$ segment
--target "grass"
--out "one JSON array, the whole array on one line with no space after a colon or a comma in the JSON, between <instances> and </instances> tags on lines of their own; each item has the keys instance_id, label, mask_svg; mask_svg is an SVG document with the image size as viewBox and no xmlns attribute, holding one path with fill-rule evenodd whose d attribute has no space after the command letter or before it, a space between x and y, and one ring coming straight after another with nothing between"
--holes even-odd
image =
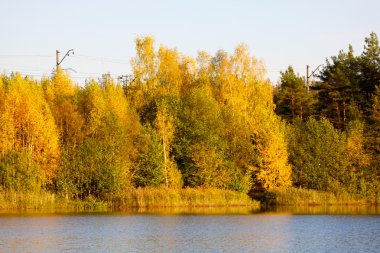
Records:
<instances>
[{"instance_id":1,"label":"grass","mask_svg":"<svg viewBox=\"0 0 380 253\"><path fill-rule=\"evenodd\" d=\"M83 211L136 210L145 210L145 211L169 208L179 208L179 212L186 212L186 210L197 208L215 208L213 209L240 207L247 207L255 209L260 207L259 200L264 207L277 206L302 207L327 206L378 206L380 202L378 197L370 199L344 193L337 194L306 189L292 188L293 187L254 195L252 200L248 195L241 193L227 190L217 189L193 188L178 189L156 188L134 188L121 193L113 194L109 195L107 199L101 200L90 196L83 200L69 200L47 191L31 192L18 192L10 190L0 190L0 210L7 211L27 210L30 211L68 211L79 212Z\"/></svg>"},{"instance_id":2,"label":"grass","mask_svg":"<svg viewBox=\"0 0 380 253\"><path fill-rule=\"evenodd\" d=\"M11 190L5 191L0 191L0 209L35 209L50 208L55 206L56 202L56 196L53 194L45 191L35 192L19 192Z\"/></svg>"},{"instance_id":3,"label":"grass","mask_svg":"<svg viewBox=\"0 0 380 253\"><path fill-rule=\"evenodd\" d=\"M247 195L242 193L226 190L217 189L189 188L181 189L151 188L136 188L113 197L111 203L118 209L131 208L167 207L203 207L248 206L259 207L259 202L253 200Z\"/></svg>"},{"instance_id":4,"label":"grass","mask_svg":"<svg viewBox=\"0 0 380 253\"><path fill-rule=\"evenodd\" d=\"M90 196L83 200L68 200L46 191L32 192L0 191L0 210L43 210L76 211L97 211L118 210L148 208L177 207L183 207L187 208L196 207L233 207L240 206L259 207L259 202L251 199L248 195L232 191L217 189L196 189L190 188L182 189L152 188L137 188L122 193L110 195L107 200L100 200Z\"/></svg>"},{"instance_id":5,"label":"grass","mask_svg":"<svg viewBox=\"0 0 380 253\"><path fill-rule=\"evenodd\" d=\"M55 194L47 191L27 192L19 192L11 190L5 191L0 191L0 210L69 210L74 211L97 210L107 209L107 204L104 202L90 198L83 201L71 200L67 200L63 198L59 197Z\"/></svg>"},{"instance_id":6,"label":"grass","mask_svg":"<svg viewBox=\"0 0 380 253\"><path fill-rule=\"evenodd\" d=\"M358 195L351 195L347 193L340 193L336 194L328 192L325 192L307 189L302 189L296 188L290 187L292 188L280 189L269 192L261 194L256 194L253 198L258 199L265 205L268 206L278 205L276 206L307 206L330 205L378 205L380 199L372 199L364 198Z\"/></svg>"}]
</instances>

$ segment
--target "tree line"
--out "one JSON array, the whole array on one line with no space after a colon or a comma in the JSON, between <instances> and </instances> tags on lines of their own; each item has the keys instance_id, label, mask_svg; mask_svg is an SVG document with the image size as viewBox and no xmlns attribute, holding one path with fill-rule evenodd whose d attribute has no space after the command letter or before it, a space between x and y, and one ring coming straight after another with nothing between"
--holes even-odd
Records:
<instances>
[{"instance_id":1,"label":"tree line","mask_svg":"<svg viewBox=\"0 0 380 253\"><path fill-rule=\"evenodd\" d=\"M342 52L327 63L321 72L320 80L308 94L302 78L295 74L291 67L281 74L281 84L275 89L266 78L263 63L251 55L246 45L240 44L231 55L220 49L214 56L202 51L194 58L181 54L178 50L160 46L157 50L153 37L136 38L136 55L131 61L133 75L123 83L116 82L105 75L100 80L88 80L83 88L75 84L63 70L58 68L52 77L38 81L17 73L0 77L0 190L13 190L21 192L48 190L71 199L84 199L91 196L101 199L139 187L181 188L194 187L227 189L247 193L293 186L328 191L367 194L377 191L379 183L379 87L379 48L376 34L366 39L365 51L359 56Z\"/></svg>"},{"instance_id":2,"label":"tree line","mask_svg":"<svg viewBox=\"0 0 380 253\"><path fill-rule=\"evenodd\" d=\"M346 52L342 50L336 55L327 60L317 77L318 81L314 82L308 91L304 78L296 74L290 65L286 71L281 73L281 82L275 89L274 99L277 106L275 110L287 123L288 128L287 133L289 160L293 169L293 182L295 186L320 190L336 192L343 191L351 193L377 196L379 191L380 167L380 103L380 51L378 38L375 33L371 33L365 40L363 52L355 56L351 44Z\"/></svg>"}]
</instances>

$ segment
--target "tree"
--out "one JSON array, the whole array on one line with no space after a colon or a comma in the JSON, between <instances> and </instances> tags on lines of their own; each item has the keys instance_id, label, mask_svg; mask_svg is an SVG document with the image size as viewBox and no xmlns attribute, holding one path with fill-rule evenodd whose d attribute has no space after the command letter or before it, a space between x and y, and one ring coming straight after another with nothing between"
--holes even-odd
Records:
<instances>
[{"instance_id":1,"label":"tree","mask_svg":"<svg viewBox=\"0 0 380 253\"><path fill-rule=\"evenodd\" d=\"M127 96L130 101L132 106L138 109L147 104L151 101L153 88L156 88L157 84L157 54L154 47L154 39L151 37L145 37L143 38L137 38L135 42L136 42L136 57L131 59L131 64L133 72L133 81L126 88Z\"/></svg>"},{"instance_id":2,"label":"tree","mask_svg":"<svg viewBox=\"0 0 380 253\"><path fill-rule=\"evenodd\" d=\"M5 159L4 165L14 172L19 169L16 160L24 164L25 160L29 161L29 167L34 169L31 180L31 184L37 184L43 187L50 187L56 172L60 151L58 143L58 135L52 114L49 107L44 98L41 87L34 80L27 78L22 78L20 74L13 74L8 78L3 78L3 92L4 102L0 116L0 120L5 124L0 127L1 132L0 135L4 140L2 147L2 153ZM13 158L15 159L13 164L8 164ZM10 161L7 156L13 157ZM19 168L23 170L27 168Z\"/></svg>"},{"instance_id":3,"label":"tree","mask_svg":"<svg viewBox=\"0 0 380 253\"><path fill-rule=\"evenodd\" d=\"M347 160L345 150L345 135L338 130L337 131L328 120L323 118L319 121L313 118L309 118L306 122L297 121L295 125L290 127L290 131L288 131L289 145L289 159L293 167L293 179L296 186L312 189L327 191L335 191L339 189L341 183L340 178L344 173L347 164Z\"/></svg>"},{"instance_id":4,"label":"tree","mask_svg":"<svg viewBox=\"0 0 380 253\"><path fill-rule=\"evenodd\" d=\"M7 82L7 76L1 76L0 81L0 150L2 159L8 152L11 152L14 146L15 128L12 112L8 107L10 106L6 102L7 89L5 85ZM5 82L2 80L5 79Z\"/></svg>"},{"instance_id":5,"label":"tree","mask_svg":"<svg viewBox=\"0 0 380 253\"><path fill-rule=\"evenodd\" d=\"M100 84L94 81L89 82L84 90L78 90L77 96L79 101L78 106L82 118L85 119L87 128L83 130L84 140L76 145L65 145L62 160L63 160L57 185L60 191L72 197L81 198L85 198L89 195L104 199L115 193L124 191L132 186L132 171L138 156L138 151L133 142L140 135L141 127L138 120L138 116L130 108L121 85L113 83L112 79Z\"/></svg>"},{"instance_id":6,"label":"tree","mask_svg":"<svg viewBox=\"0 0 380 253\"><path fill-rule=\"evenodd\" d=\"M168 93L174 94L178 95L181 89L182 81L182 73L180 67L180 55L176 49L169 49L165 47L161 46L158 52L157 61L158 59L158 68L157 75L159 86L164 89L163 94Z\"/></svg>"},{"instance_id":7,"label":"tree","mask_svg":"<svg viewBox=\"0 0 380 253\"><path fill-rule=\"evenodd\" d=\"M365 38L365 44L363 53L359 56L354 56L352 46L349 46L348 52L340 51L338 55L331 57L331 61L327 60L325 65L320 74L321 81L315 88L318 92L318 99L317 108L318 112L329 119L338 129L344 129L347 124L350 120L360 119L362 113L366 118L370 115L372 104L373 95L375 91L375 87L380 84L380 71L379 67L380 61L380 48L376 33L371 33L369 38Z\"/></svg>"},{"instance_id":8,"label":"tree","mask_svg":"<svg viewBox=\"0 0 380 253\"><path fill-rule=\"evenodd\" d=\"M359 80L361 92L363 99L361 104L364 108L369 109L371 108L371 104L376 87L380 85L380 50L379 41L376 33L372 32L369 37L365 37L365 43L364 50L359 59L360 65Z\"/></svg>"},{"instance_id":9,"label":"tree","mask_svg":"<svg viewBox=\"0 0 380 253\"><path fill-rule=\"evenodd\" d=\"M43 83L43 87L46 99L50 105L60 136L60 140L63 146L69 146L78 144L84 139L83 130L84 120L80 114L77 95L79 92L79 88L74 86L69 76L64 73L59 67L57 71L50 82L46 81Z\"/></svg>"},{"instance_id":10,"label":"tree","mask_svg":"<svg viewBox=\"0 0 380 253\"><path fill-rule=\"evenodd\" d=\"M216 187L223 185L229 180L224 177L223 155L225 147L225 143L221 137L223 133L223 122L220 109L217 103L206 89L195 89L184 97L183 102L182 112L179 116L180 123L180 128L176 137L175 144L175 156L178 164L183 176L185 186L193 186Z\"/></svg>"},{"instance_id":11,"label":"tree","mask_svg":"<svg viewBox=\"0 0 380 253\"><path fill-rule=\"evenodd\" d=\"M153 128L149 125L145 125L144 130L144 135L140 137L138 142L139 152L137 159L138 162L136 167L133 172L133 182L136 187L147 187L145 186L158 187L166 184L166 180L165 165L167 165L167 162L165 162L163 154L162 143L160 139L155 132Z\"/></svg>"},{"instance_id":12,"label":"tree","mask_svg":"<svg viewBox=\"0 0 380 253\"><path fill-rule=\"evenodd\" d=\"M380 180L380 121L380 86L377 86L374 93L373 99L373 103L370 118L370 120L365 132L365 146L371 156L371 165L368 167L372 168L372 175L376 175L375 177Z\"/></svg>"},{"instance_id":13,"label":"tree","mask_svg":"<svg viewBox=\"0 0 380 253\"><path fill-rule=\"evenodd\" d=\"M177 169L173 160L170 156L171 147L173 142L174 136L174 131L173 118L167 111L165 105L161 105L158 109L157 115L156 116L155 125L159 136L162 141L163 158L163 162L165 174L165 184L167 188L170 185L176 187L181 187L181 174Z\"/></svg>"},{"instance_id":14,"label":"tree","mask_svg":"<svg viewBox=\"0 0 380 253\"><path fill-rule=\"evenodd\" d=\"M259 158L256 167L256 175L254 175L256 187L263 187L268 190L290 186L292 182L291 178L292 170L288 163L288 154L286 146L285 131L285 125L281 120L274 112L274 105L272 101L273 89L268 82L254 84L255 89L251 91L249 98L251 102L248 109L249 114L249 118L248 122L251 128L251 132L252 140L255 144L257 149Z\"/></svg>"},{"instance_id":15,"label":"tree","mask_svg":"<svg viewBox=\"0 0 380 253\"><path fill-rule=\"evenodd\" d=\"M347 158L348 162L346 170L342 175L341 179L343 184L348 192L356 194L358 193L363 194L367 194L367 184L369 177L372 177L373 173L370 171L368 169L371 159L370 155L363 145L365 145L364 132L364 124L357 120L350 122L347 128L347 132L346 149L345 154Z\"/></svg>"},{"instance_id":16,"label":"tree","mask_svg":"<svg viewBox=\"0 0 380 253\"><path fill-rule=\"evenodd\" d=\"M304 80L300 76L296 75L292 67L290 65L285 72L281 72L280 75L281 75L280 84L276 89L274 99L276 106L276 113L285 119L289 121L293 121L297 118L301 119L308 117L311 113L311 98L308 93L307 88L304 83Z\"/></svg>"},{"instance_id":17,"label":"tree","mask_svg":"<svg viewBox=\"0 0 380 253\"><path fill-rule=\"evenodd\" d=\"M326 65L321 72L320 76L321 82L312 89L318 90L318 97L317 110L324 116L331 120L337 128L344 129L348 121L347 116L349 113L348 109L350 104L352 105L355 101L361 100L357 97L358 89L360 89L357 75L358 61L353 55L353 50L350 45L348 53L340 51L338 56L331 57L332 62L326 61Z\"/></svg>"}]
</instances>

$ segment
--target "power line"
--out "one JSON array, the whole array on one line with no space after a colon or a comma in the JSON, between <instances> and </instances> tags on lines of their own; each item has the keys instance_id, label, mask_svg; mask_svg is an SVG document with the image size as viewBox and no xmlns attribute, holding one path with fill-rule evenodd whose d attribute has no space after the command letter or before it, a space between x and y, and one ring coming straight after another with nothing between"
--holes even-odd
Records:
<instances>
[{"instance_id":1,"label":"power line","mask_svg":"<svg viewBox=\"0 0 380 253\"><path fill-rule=\"evenodd\" d=\"M44 69L40 68L36 68L32 67L32 69L30 66L20 65L12 65L7 67L3 67L1 68L5 70L10 69L12 69L9 71L14 71L14 69L21 69L29 71L43 71L41 72L45 71L45 67ZM1 63L0 65L1 67Z\"/></svg>"},{"instance_id":2,"label":"power line","mask_svg":"<svg viewBox=\"0 0 380 253\"><path fill-rule=\"evenodd\" d=\"M27 57L37 57L48 58L52 58L55 56L47 55L0 55L0 58L12 58Z\"/></svg>"},{"instance_id":3,"label":"power line","mask_svg":"<svg viewBox=\"0 0 380 253\"><path fill-rule=\"evenodd\" d=\"M10 73L18 72L24 75L39 77L48 76L52 73L52 70L46 71L40 68L30 68L30 66L22 66L18 65L9 67L12 68L12 71L6 71ZM130 62L125 60L107 57L93 56L77 54L73 57L79 60L81 59L98 62L105 63L121 64L123 65L130 64ZM89 72L81 72L79 71L74 74L70 73L69 76L73 79L96 79L101 77L106 71L101 73ZM0 59L2 58L33 57L54 58L54 56L50 55L34 54L29 55L0 55ZM253 67L253 70L264 71L267 73L278 73L283 70L277 68ZM119 76L125 75L125 72L122 73L109 75L113 78L118 79ZM59 55L56 55L56 59L58 66L65 57L63 57L59 62ZM69 50L68 53L71 51L73 50Z\"/></svg>"},{"instance_id":4,"label":"power line","mask_svg":"<svg viewBox=\"0 0 380 253\"><path fill-rule=\"evenodd\" d=\"M9 75L18 73L23 76L33 77L37 77L41 78L44 77L48 77L48 75L37 74L33 73L26 72L16 71L5 71L3 72L2 73L2 74L6 74Z\"/></svg>"},{"instance_id":5,"label":"power line","mask_svg":"<svg viewBox=\"0 0 380 253\"><path fill-rule=\"evenodd\" d=\"M2 74L6 74L8 75L18 73L23 76L36 77L40 78L44 77L48 77L47 78L51 76L51 74L43 74L39 72L33 71L24 71L17 70L13 71L3 71ZM101 78L104 73L103 74L95 73L92 75L90 75L79 72L78 74L73 75L69 74L70 78L73 79L80 80L84 80L88 79L89 80L93 79L97 79ZM117 78L121 75L119 74L110 74L111 77L115 79L119 79Z\"/></svg>"},{"instance_id":6,"label":"power line","mask_svg":"<svg viewBox=\"0 0 380 253\"><path fill-rule=\"evenodd\" d=\"M119 64L129 64L129 61L121 60L123 59L118 59L102 57L91 56L83 55L77 55L77 57L86 59L99 62L107 62Z\"/></svg>"}]
</instances>

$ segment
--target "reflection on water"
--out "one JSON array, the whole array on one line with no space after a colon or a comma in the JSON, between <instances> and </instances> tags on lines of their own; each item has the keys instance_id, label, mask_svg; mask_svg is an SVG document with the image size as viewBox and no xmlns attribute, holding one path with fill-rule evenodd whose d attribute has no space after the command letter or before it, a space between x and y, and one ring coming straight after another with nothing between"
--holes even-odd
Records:
<instances>
[{"instance_id":1,"label":"reflection on water","mask_svg":"<svg viewBox=\"0 0 380 253\"><path fill-rule=\"evenodd\" d=\"M348 205L321 206L316 205L312 206L289 206L267 207L259 209L252 207L245 206L225 207L164 207L142 208L135 208L119 210L107 211L102 210L96 211L78 211L69 209L35 210L0 210L0 216L45 216L50 214L73 215L90 215L105 214L109 215L130 214L141 214L164 215L241 215L264 214L276 215L277 214L305 214L314 215L318 214L343 215L380 215L380 206Z\"/></svg>"},{"instance_id":2,"label":"reflection on water","mask_svg":"<svg viewBox=\"0 0 380 253\"><path fill-rule=\"evenodd\" d=\"M354 214L379 214L376 208L365 211L360 208L337 208L324 209L320 207L309 207L305 209L281 210L261 213L247 208L238 210L238 208L220 209L215 208L142 210L119 213L85 213L35 214L31 213L5 214L0 215L0 252L377 252L380 247L380 215L350 215ZM308 213L316 213L325 215L291 215L291 213L303 214Z\"/></svg>"},{"instance_id":3,"label":"reflection on water","mask_svg":"<svg viewBox=\"0 0 380 253\"><path fill-rule=\"evenodd\" d=\"M43 211L39 210L16 210L12 211L6 210L0 210L0 217L13 216L35 216L58 215L121 215L128 215L132 214L135 215L140 214L163 215L248 215L258 213L262 213L263 211L257 208L246 206L244 207L238 206L236 207L165 207L143 208L133 208L120 210L108 211L80 211L80 212L73 210L47 210Z\"/></svg>"},{"instance_id":4,"label":"reflection on water","mask_svg":"<svg viewBox=\"0 0 380 253\"><path fill-rule=\"evenodd\" d=\"M263 211L268 212L282 213L301 214L324 214L357 215L373 215L380 214L380 206L367 206L361 205L357 206L353 205L338 205L330 206L326 206L284 206L268 208Z\"/></svg>"}]
</instances>

